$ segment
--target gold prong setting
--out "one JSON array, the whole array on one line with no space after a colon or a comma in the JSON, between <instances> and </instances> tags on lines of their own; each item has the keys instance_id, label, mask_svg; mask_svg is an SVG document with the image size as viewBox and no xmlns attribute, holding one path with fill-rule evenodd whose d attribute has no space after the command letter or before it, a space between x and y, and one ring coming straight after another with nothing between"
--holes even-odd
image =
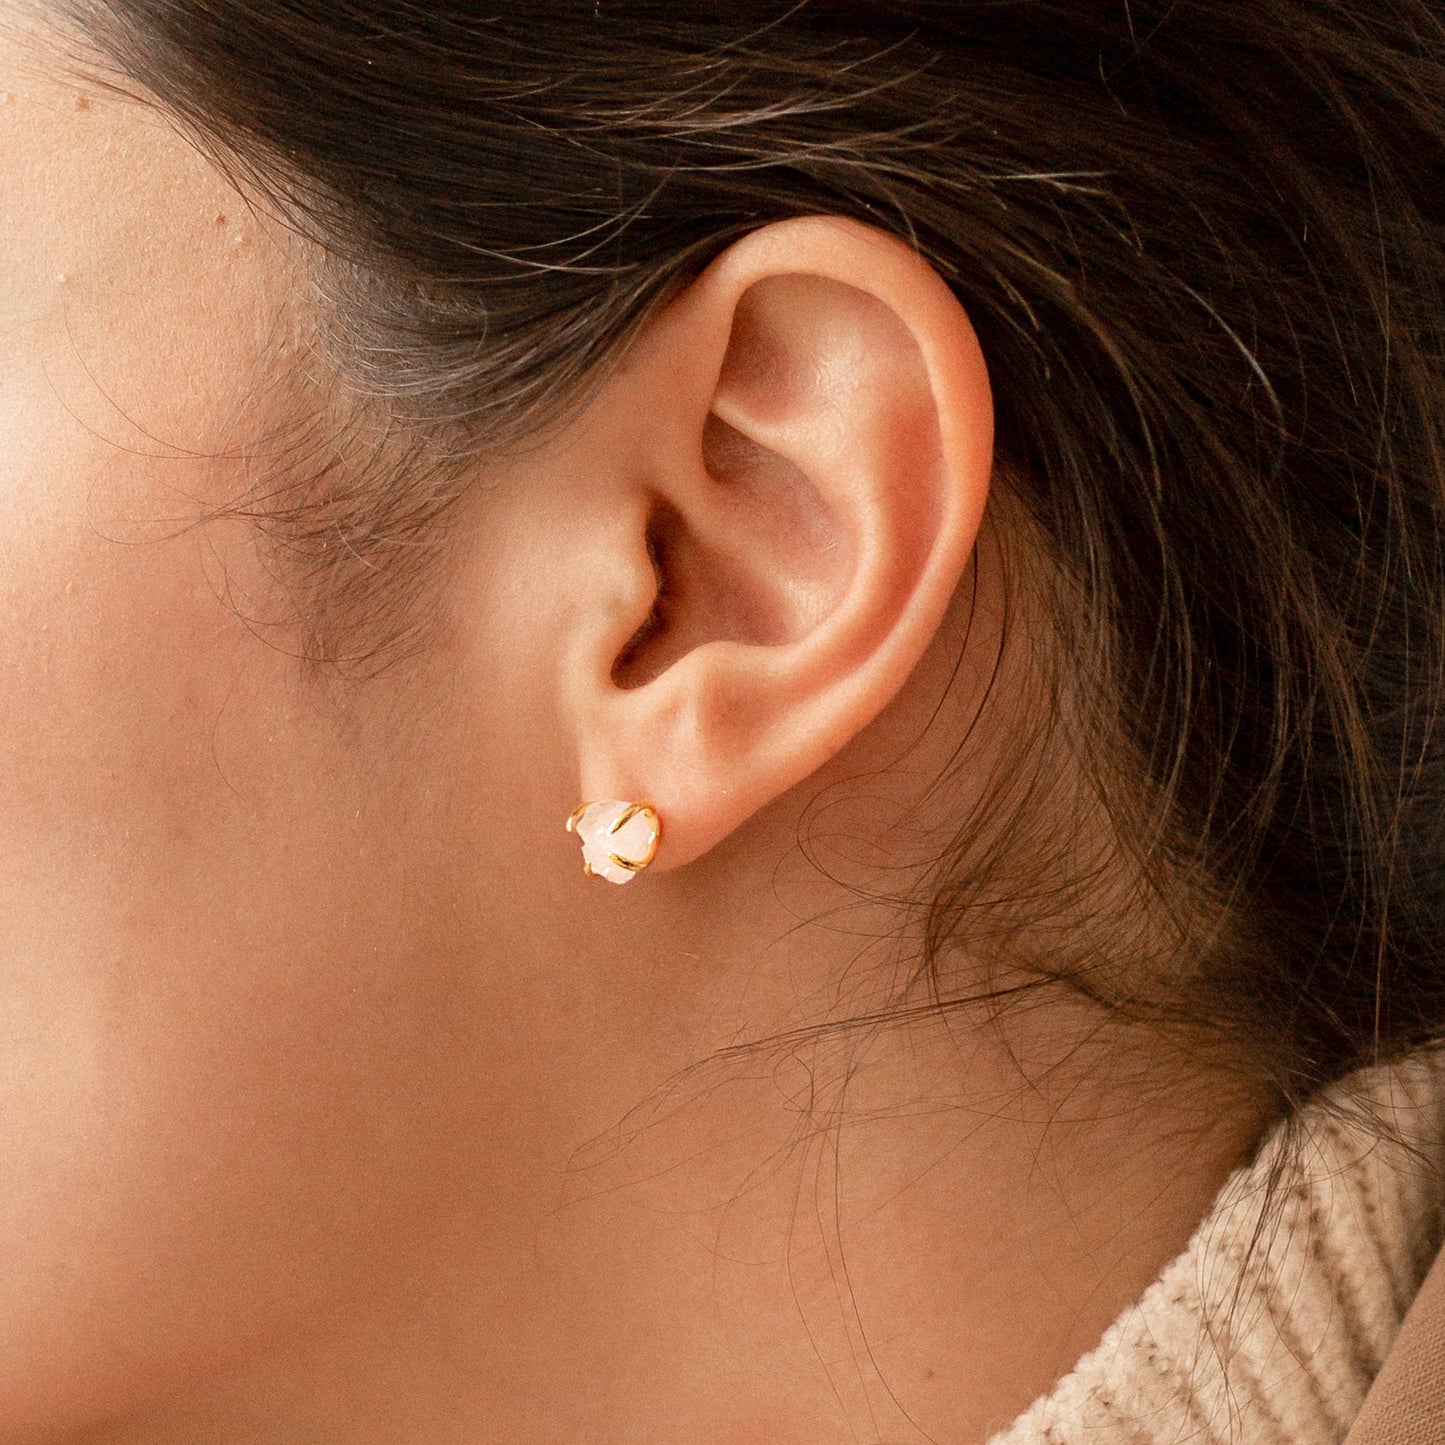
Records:
<instances>
[{"instance_id":1,"label":"gold prong setting","mask_svg":"<svg viewBox=\"0 0 1445 1445\"><path fill-rule=\"evenodd\" d=\"M650 803L612 799L581 803L566 819L566 829L580 838L583 849L583 871L586 876L603 878L617 884L625 884L649 866L657 855L663 825L656 810Z\"/></svg>"}]
</instances>

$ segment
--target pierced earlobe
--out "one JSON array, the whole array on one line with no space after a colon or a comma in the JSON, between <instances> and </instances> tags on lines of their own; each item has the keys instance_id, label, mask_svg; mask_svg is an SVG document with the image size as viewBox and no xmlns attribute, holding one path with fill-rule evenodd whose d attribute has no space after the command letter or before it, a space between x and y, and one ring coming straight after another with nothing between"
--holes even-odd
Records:
<instances>
[{"instance_id":1,"label":"pierced earlobe","mask_svg":"<svg viewBox=\"0 0 1445 1445\"><path fill-rule=\"evenodd\" d=\"M579 836L583 850L583 872L590 877L600 877L617 884L626 884L650 865L657 853L662 827L659 815L649 803L606 800L580 804L566 820L566 830Z\"/></svg>"}]
</instances>

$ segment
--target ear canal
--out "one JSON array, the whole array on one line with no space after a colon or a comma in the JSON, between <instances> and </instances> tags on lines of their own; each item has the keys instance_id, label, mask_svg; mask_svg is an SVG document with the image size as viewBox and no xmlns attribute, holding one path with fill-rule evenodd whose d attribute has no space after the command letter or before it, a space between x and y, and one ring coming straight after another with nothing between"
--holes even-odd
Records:
<instances>
[{"instance_id":1,"label":"ear canal","mask_svg":"<svg viewBox=\"0 0 1445 1445\"><path fill-rule=\"evenodd\" d=\"M627 689L644 685L664 669L673 659L661 641L667 623L668 579L665 563L670 554L669 540L680 528L680 519L666 501L657 499L649 509L646 526L646 548L655 579L655 591L648 614L620 651L611 668L611 679L618 688Z\"/></svg>"},{"instance_id":2,"label":"ear canal","mask_svg":"<svg viewBox=\"0 0 1445 1445\"><path fill-rule=\"evenodd\" d=\"M647 521L647 545L658 586L649 616L620 653L613 668L613 680L623 689L643 686L689 652L710 642L730 641L754 647L781 646L797 640L835 606L853 564L853 541L828 510L815 485L791 462L754 442L712 413L705 423L702 440L703 477L694 493L691 518L665 497L656 498Z\"/></svg>"}]
</instances>

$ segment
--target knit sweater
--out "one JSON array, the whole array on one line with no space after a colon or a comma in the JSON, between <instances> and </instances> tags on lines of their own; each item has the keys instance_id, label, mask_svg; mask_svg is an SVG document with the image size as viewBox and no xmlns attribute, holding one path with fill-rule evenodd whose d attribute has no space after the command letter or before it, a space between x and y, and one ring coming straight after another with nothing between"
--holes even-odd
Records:
<instances>
[{"instance_id":1,"label":"knit sweater","mask_svg":"<svg viewBox=\"0 0 1445 1445\"><path fill-rule=\"evenodd\" d=\"M1438 1056L1359 1074L1271 1132L1253 1161L1230 1177L1189 1244L1138 1301L1116 1320L1093 1351L988 1445L1337 1445L1352 1422L1441 1240L1445 1198L1445 1065Z\"/></svg>"}]
</instances>

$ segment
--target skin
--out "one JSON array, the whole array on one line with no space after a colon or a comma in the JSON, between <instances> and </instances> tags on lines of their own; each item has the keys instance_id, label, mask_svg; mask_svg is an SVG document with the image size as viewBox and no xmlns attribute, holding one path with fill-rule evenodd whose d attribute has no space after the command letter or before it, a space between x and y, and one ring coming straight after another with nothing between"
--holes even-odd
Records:
<instances>
[{"instance_id":1,"label":"skin","mask_svg":"<svg viewBox=\"0 0 1445 1445\"><path fill-rule=\"evenodd\" d=\"M989 513L991 383L966 318L932 271L864 228L819 219L770 227L739 243L656 320L582 415L520 459L483 461L424 594L437 624L424 652L362 683L305 668L266 550L246 520L201 520L254 485L272 415L297 397L261 384L305 356L314 303L297 241L249 205L152 107L77 82L45 27L8 10L0 43L0 973L0 1436L14 1445L311 1442L778 1445L983 1438L1064 1372L1181 1245L1261 1126L1248 1101L1151 1039L1103 1034L1084 1003L1060 994L993 1025L971 1013L718 1059L718 1051L881 1005L897 972L890 905L861 902L852 888L919 877L944 822L978 793L1032 706L1021 663L1003 669L961 779L936 787L989 682L1008 538ZM666 826L656 866L624 890L584 879L561 823L579 797L651 798ZM646 532L660 497L677 521L662 562L668 604L641 651L627 652L658 590ZM978 597L965 663L949 689L967 623L960 594ZM984 960L963 957L959 985L984 978ZM796 844L811 826L828 874Z\"/></svg>"}]
</instances>

